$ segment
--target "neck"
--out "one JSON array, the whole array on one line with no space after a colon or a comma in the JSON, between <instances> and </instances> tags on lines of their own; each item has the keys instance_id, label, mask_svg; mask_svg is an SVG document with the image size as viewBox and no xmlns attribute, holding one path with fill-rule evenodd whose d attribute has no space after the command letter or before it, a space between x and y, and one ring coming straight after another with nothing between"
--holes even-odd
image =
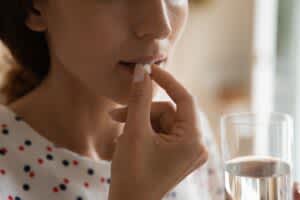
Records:
<instances>
[{"instance_id":1,"label":"neck","mask_svg":"<svg viewBox=\"0 0 300 200\"><path fill-rule=\"evenodd\" d=\"M8 106L17 113L41 135L58 145L71 150L79 154L90 157L96 160L100 158L106 160L110 160L114 149L114 140L120 133L121 125L116 123L111 120L107 113L112 109L118 107L118 105L105 97L96 97L76 79L67 72L63 70L63 66L59 66L60 70L52 66L46 79L35 89L27 95Z\"/></svg>"}]
</instances>

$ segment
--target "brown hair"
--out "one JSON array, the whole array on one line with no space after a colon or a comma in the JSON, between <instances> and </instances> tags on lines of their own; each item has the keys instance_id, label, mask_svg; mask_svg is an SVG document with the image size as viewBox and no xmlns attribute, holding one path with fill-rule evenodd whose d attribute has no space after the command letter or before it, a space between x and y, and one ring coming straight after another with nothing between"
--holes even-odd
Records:
<instances>
[{"instance_id":1,"label":"brown hair","mask_svg":"<svg viewBox=\"0 0 300 200\"><path fill-rule=\"evenodd\" d=\"M39 14L32 6L32 0L6 0L0 4L0 38L8 51L9 55L0 57L0 59L4 59L2 65L8 66L8 70L4 75L2 85L0 89L6 100L6 103L10 103L23 96L37 86L46 76L49 70L49 51L46 39L44 33L31 31L25 24L25 20L29 12L33 12Z\"/></svg>"}]
</instances>

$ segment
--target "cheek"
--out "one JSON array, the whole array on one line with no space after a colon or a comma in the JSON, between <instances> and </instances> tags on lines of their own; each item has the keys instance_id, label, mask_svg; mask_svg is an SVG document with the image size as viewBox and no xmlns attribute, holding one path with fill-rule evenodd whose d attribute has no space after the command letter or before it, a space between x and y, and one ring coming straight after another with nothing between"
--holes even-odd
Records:
<instances>
[{"instance_id":1,"label":"cheek","mask_svg":"<svg viewBox=\"0 0 300 200\"><path fill-rule=\"evenodd\" d=\"M60 23L52 23L56 25L51 30L51 38L52 48L57 61L64 65L65 69L73 75L89 88L96 93L101 91L105 91L110 88L104 95L113 96L116 94L106 94L115 90L110 90L116 84L116 63L120 56L120 44L122 44L126 35L124 32L124 25L121 25L121 20L108 19L108 13L104 16L96 16L84 20L77 17L72 21L66 20Z\"/></svg>"},{"instance_id":2,"label":"cheek","mask_svg":"<svg viewBox=\"0 0 300 200\"><path fill-rule=\"evenodd\" d=\"M107 42L113 42L111 34L106 37L101 37L107 34L99 30L83 29L80 31L80 26L76 27L69 27L67 31L65 27L63 32L59 30L54 34L55 30L53 30L52 38L54 62L57 63L62 64L66 70L78 80L79 80L86 86L96 93L104 90L114 83L110 81L113 80L112 73L114 65L112 63L115 59L116 55L113 54L113 46Z\"/></svg>"},{"instance_id":3,"label":"cheek","mask_svg":"<svg viewBox=\"0 0 300 200\"><path fill-rule=\"evenodd\" d=\"M122 39L121 35L115 35L123 31L118 30L118 25L110 26L117 23L112 23L113 19L108 19L104 16L95 16L93 17L75 17L72 19L65 18L61 23L53 23L55 27L51 27L51 47L53 50L56 57L67 67L75 73L82 76L93 74L98 74L98 80L101 75L105 76L112 69L110 67L116 56L116 47L118 47ZM90 70L87 72L87 68Z\"/></svg>"},{"instance_id":4,"label":"cheek","mask_svg":"<svg viewBox=\"0 0 300 200\"><path fill-rule=\"evenodd\" d=\"M86 23L82 23L77 21L76 23L69 22L61 23L60 22L60 26L54 27L51 31L51 45L59 54L68 52L72 55L64 55L67 56L71 56L78 59L82 57L88 59L93 59L94 56L98 56L102 55L105 57L110 54L110 47L114 46L114 42L117 42L115 34L117 31L110 30L107 26L106 28L104 21L103 24L99 21L95 24L84 22Z\"/></svg>"}]
</instances>

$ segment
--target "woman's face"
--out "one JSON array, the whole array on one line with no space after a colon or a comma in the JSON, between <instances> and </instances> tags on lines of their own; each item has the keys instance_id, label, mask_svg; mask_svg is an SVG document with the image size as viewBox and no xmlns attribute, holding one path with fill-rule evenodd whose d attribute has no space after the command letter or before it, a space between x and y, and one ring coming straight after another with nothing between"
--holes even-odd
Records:
<instances>
[{"instance_id":1,"label":"woman's face","mask_svg":"<svg viewBox=\"0 0 300 200\"><path fill-rule=\"evenodd\" d=\"M51 0L43 5L41 15L44 19L46 25L46 29L51 55L52 65L56 65L62 67L70 73L97 95L105 96L121 104L126 104L130 91L132 78L133 65L127 65L121 64L125 62L136 63L143 63L162 62L161 67L165 64L170 57L175 44L181 34L187 19L188 13L188 0L80 0Z\"/></svg>"}]
</instances>

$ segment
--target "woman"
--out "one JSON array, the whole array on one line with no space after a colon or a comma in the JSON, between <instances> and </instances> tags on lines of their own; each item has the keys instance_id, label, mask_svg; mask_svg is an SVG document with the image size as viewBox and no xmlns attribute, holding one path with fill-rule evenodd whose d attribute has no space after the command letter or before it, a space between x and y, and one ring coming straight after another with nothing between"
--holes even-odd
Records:
<instances>
[{"instance_id":1,"label":"woman","mask_svg":"<svg viewBox=\"0 0 300 200\"><path fill-rule=\"evenodd\" d=\"M182 33L188 16L188 0L110 0L63 0L5 0L0 7L0 37L12 54L17 66L6 75L3 91L7 100L7 104L0 107L1 138L0 143L0 191L2 199L16 200L53 199L95 200L144 199L222 199L223 189L221 182L217 153L211 135L204 120L201 129L196 103L191 94L165 69L171 58L175 45ZM167 101L152 102L152 97L157 93L158 84L164 89L177 106ZM151 77L144 69L144 65L152 67ZM210 158L204 166L208 153Z\"/></svg>"},{"instance_id":2,"label":"woman","mask_svg":"<svg viewBox=\"0 0 300 200\"><path fill-rule=\"evenodd\" d=\"M209 196L208 186L200 182L208 183L208 174L214 176L218 171L212 168L200 170L207 158L207 151L202 141L195 101L190 94L173 76L164 69L169 61L176 42L180 37L188 16L188 0L156 0L152 1L130 0L121 1L93 0L85 1L77 0L53 1L40 0L32 1L6 0L0 7L0 37L18 63L18 67L7 75L3 92L7 98L7 105L1 107L0 118L2 127L0 171L2 175L0 183L2 199L98 199L159 199L163 198L186 199L213 198L215 194L221 196L222 192L217 185L210 186L214 194ZM152 102L152 98L156 93L158 85L165 89L178 108L166 101ZM143 70L142 64L152 64L152 77ZM193 171L194 175L187 178Z\"/></svg>"}]
</instances>

